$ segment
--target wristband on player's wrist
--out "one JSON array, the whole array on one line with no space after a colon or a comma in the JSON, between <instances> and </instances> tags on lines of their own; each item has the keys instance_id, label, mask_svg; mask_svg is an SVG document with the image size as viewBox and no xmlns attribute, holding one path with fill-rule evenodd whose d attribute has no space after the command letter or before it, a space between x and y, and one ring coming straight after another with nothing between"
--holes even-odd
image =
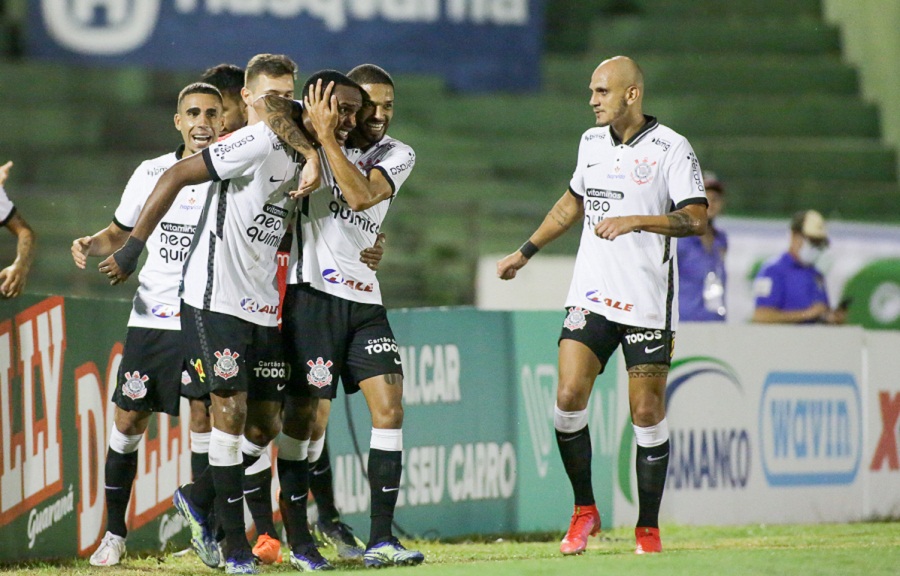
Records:
<instances>
[{"instance_id":1,"label":"wristband on player's wrist","mask_svg":"<svg viewBox=\"0 0 900 576\"><path fill-rule=\"evenodd\" d=\"M535 255L539 250L537 246L529 240L521 246L519 250L527 260Z\"/></svg>"},{"instance_id":2,"label":"wristband on player's wrist","mask_svg":"<svg viewBox=\"0 0 900 576\"><path fill-rule=\"evenodd\" d=\"M130 275L136 270L139 258L145 246L145 241L140 240L130 235L125 244L117 251L113 255L114 260L121 271Z\"/></svg>"}]
</instances>

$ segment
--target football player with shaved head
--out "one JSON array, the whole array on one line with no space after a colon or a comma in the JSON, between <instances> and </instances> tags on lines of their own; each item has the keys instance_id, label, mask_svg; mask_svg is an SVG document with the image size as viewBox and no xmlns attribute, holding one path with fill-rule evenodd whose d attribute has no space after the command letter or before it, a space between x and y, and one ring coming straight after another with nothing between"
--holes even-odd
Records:
<instances>
[{"instance_id":1,"label":"football player with shaved head","mask_svg":"<svg viewBox=\"0 0 900 576\"><path fill-rule=\"evenodd\" d=\"M558 447L574 493L574 513L560 549L564 555L583 553L589 537L601 529L591 482L591 448L587 407L594 381L618 346L622 346L628 373L629 407L637 445L636 468L640 509L635 530L637 553L661 553L658 518L668 465L669 435L665 409L665 392L678 317L675 237L703 235L707 226L707 202L699 163L687 139L643 113L644 78L641 68L630 58L619 56L603 61L592 74L588 88L596 125L582 135L576 165L569 187L523 246L497 263L499 278L509 281L542 248L577 223L581 223L581 238L566 306L568 310L559 340L559 379L554 417Z\"/></svg>"}]
</instances>

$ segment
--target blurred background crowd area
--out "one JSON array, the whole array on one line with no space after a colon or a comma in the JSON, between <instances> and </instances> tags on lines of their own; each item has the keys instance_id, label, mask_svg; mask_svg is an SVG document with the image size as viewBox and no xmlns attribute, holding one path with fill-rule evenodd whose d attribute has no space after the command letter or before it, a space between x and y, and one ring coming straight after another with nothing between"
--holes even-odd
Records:
<instances>
[{"instance_id":1,"label":"blurred background crowd area","mask_svg":"<svg viewBox=\"0 0 900 576\"><path fill-rule=\"evenodd\" d=\"M635 58L646 72L645 110L690 139L704 168L713 169L728 186L728 216L787 220L796 209L816 208L830 220L892 224L900 222L897 151L900 140L900 78L892 71L900 51L900 4L892 0L755 0L747 3L712 0L548 0L536 3L543 12L539 89L465 92L451 88L439 75L396 73L397 108L390 134L414 146L418 162L386 221L387 251L380 276L387 307L474 304L476 263L481 255L509 253L525 240L566 187L573 170L579 137L593 122L588 87L591 72L603 58L622 53ZM33 10L65 6L67 2L46 0L0 0L0 161L16 161L5 189L38 234L38 253L27 291L83 296L131 298L131 290L112 291L100 275L76 270L68 251L73 239L107 226L130 174L141 161L173 150L181 139L172 124L178 90L218 61L197 61L195 70L162 70L138 65L88 66L33 56L28 37L35 33ZM545 250L551 254L575 254L579 233L572 232ZM251 53L285 51L301 65L300 83L311 71L302 54L256 45ZM2 242L0 259L12 260L13 242Z\"/></svg>"}]
</instances>

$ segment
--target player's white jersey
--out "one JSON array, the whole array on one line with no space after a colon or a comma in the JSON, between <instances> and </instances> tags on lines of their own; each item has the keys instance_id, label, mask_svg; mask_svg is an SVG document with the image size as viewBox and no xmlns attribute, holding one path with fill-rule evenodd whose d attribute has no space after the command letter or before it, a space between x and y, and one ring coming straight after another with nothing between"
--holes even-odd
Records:
<instances>
[{"instance_id":1,"label":"player's white jersey","mask_svg":"<svg viewBox=\"0 0 900 576\"><path fill-rule=\"evenodd\" d=\"M380 289L376 274L358 259L360 251L373 245L391 203L414 167L415 153L411 147L386 135L382 140L366 149L351 148L344 151L348 158L361 172L367 174L372 170L379 170L392 186L393 194L391 198L359 212L352 211L335 182L323 151L319 151L322 170L322 186L305 200L298 216L299 224L292 243L288 283L308 282L315 289L344 299L362 303L382 304Z\"/></svg>"},{"instance_id":2,"label":"player's white jersey","mask_svg":"<svg viewBox=\"0 0 900 576\"><path fill-rule=\"evenodd\" d=\"M228 314L262 326L276 326L279 300L276 281L276 252L296 203L286 194L298 188L299 167L292 152L264 123L260 122L239 130L202 151L203 158L214 181L222 181L209 193L185 267L181 293L183 300L192 307Z\"/></svg>"},{"instance_id":3,"label":"player's white jersey","mask_svg":"<svg viewBox=\"0 0 900 576\"><path fill-rule=\"evenodd\" d=\"M15 206L6 194L5 189L1 184L0 187L0 226L5 225L8 221L15 211Z\"/></svg>"},{"instance_id":4,"label":"player's white jersey","mask_svg":"<svg viewBox=\"0 0 900 576\"><path fill-rule=\"evenodd\" d=\"M148 238L146 244L148 255L138 276L139 286L135 294L128 326L172 330L180 330L180 302L178 291L184 262L194 235L195 228L210 185L204 184L182 188L172 205ZM184 149L182 145L177 151L143 162L135 171L129 180L114 215L114 224L129 232L135 226L142 209L162 174L180 159Z\"/></svg>"},{"instance_id":5,"label":"player's white jersey","mask_svg":"<svg viewBox=\"0 0 900 576\"><path fill-rule=\"evenodd\" d=\"M688 141L684 137L648 116L646 125L626 144L619 142L608 127L596 127L585 132L581 138L576 169L570 182L570 191L582 199L584 208L584 223L572 282L566 302L567 307L578 306L602 315L614 322L638 327L675 329L677 322L677 287L675 238L648 232L634 232L620 236L611 241L598 238L593 231L595 225L604 218L634 215L662 215L692 203L707 203L699 163Z\"/></svg>"}]
</instances>

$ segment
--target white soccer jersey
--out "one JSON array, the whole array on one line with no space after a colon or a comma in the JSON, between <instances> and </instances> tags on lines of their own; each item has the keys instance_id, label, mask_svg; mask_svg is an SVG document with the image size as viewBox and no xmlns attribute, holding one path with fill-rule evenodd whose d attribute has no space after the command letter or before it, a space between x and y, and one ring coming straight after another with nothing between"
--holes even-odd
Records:
<instances>
[{"instance_id":1,"label":"white soccer jersey","mask_svg":"<svg viewBox=\"0 0 900 576\"><path fill-rule=\"evenodd\" d=\"M372 170L380 170L394 190L392 197L365 210L355 212L351 210L336 184L323 152L319 151L322 168L322 186L305 200L299 215L299 230L295 232L292 244L288 283L308 282L315 289L344 299L362 303L382 304L380 289L375 272L359 260L359 252L373 245L391 203L414 167L415 153L411 147L386 135L381 141L364 150L356 148L344 150L349 160L366 175Z\"/></svg>"},{"instance_id":2,"label":"white soccer jersey","mask_svg":"<svg viewBox=\"0 0 900 576\"><path fill-rule=\"evenodd\" d=\"M222 181L210 194L198 225L198 230L186 263L181 295L185 302L193 307L228 314L262 326L276 326L279 299L276 282L276 252L296 203L286 194L298 188L299 167L293 152L264 123L260 122L237 131L201 152L214 181Z\"/></svg>"},{"instance_id":3,"label":"white soccer jersey","mask_svg":"<svg viewBox=\"0 0 900 576\"><path fill-rule=\"evenodd\" d=\"M5 225L8 221L15 211L15 206L6 194L5 189L1 184L0 187L0 226Z\"/></svg>"},{"instance_id":4,"label":"white soccer jersey","mask_svg":"<svg viewBox=\"0 0 900 576\"><path fill-rule=\"evenodd\" d=\"M146 245L148 255L138 276L139 286L135 294L128 326L170 330L180 330L180 302L178 290L185 258L192 241L196 224L205 201L210 184L182 188L172 205L148 238ZM141 211L161 175L181 158L183 146L176 151L141 163L129 180L114 215L114 223L124 230L131 231L136 224Z\"/></svg>"},{"instance_id":5,"label":"white soccer jersey","mask_svg":"<svg viewBox=\"0 0 900 576\"><path fill-rule=\"evenodd\" d=\"M576 168L570 183L570 191L582 199L585 213L582 233L572 282L566 302L566 307L577 306L602 315L614 322L637 327L675 329L677 324L677 293L676 252L673 238L649 232L632 232L609 242L594 235L594 226L604 218L634 215L663 215L689 204L707 203L699 163L688 141L682 136L657 122L655 118L647 117L647 124L626 144L619 142L608 127L590 129L581 137Z\"/></svg>"}]
</instances>

